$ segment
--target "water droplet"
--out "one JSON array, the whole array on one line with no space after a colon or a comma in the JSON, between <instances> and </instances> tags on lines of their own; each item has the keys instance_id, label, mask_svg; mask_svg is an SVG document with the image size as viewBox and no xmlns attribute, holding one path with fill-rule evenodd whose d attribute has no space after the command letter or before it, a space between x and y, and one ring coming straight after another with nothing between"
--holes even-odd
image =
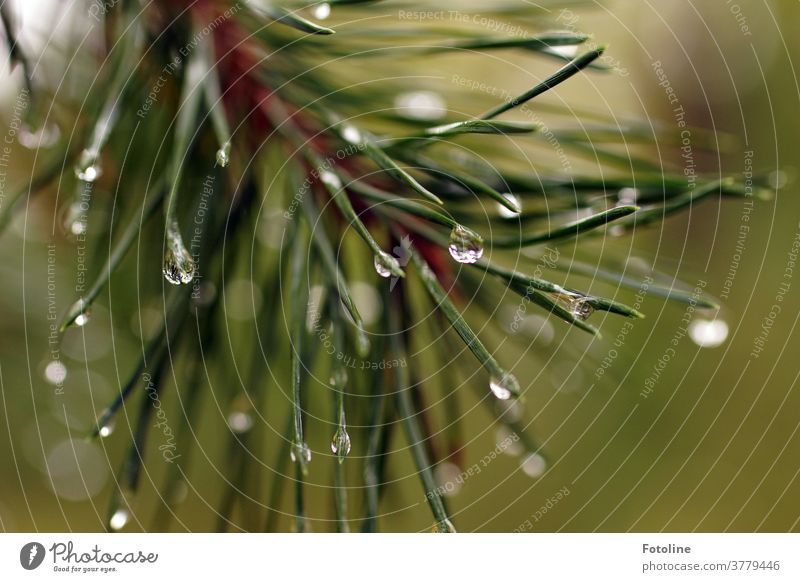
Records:
<instances>
[{"instance_id":1,"label":"water droplet","mask_svg":"<svg viewBox=\"0 0 800 582\"><path fill-rule=\"evenodd\" d=\"M87 229L87 223L85 214L88 209L88 204L78 201L74 201L66 209L62 223L65 232L74 236L78 236L86 233Z\"/></svg>"},{"instance_id":2,"label":"water droplet","mask_svg":"<svg viewBox=\"0 0 800 582\"><path fill-rule=\"evenodd\" d=\"M688 329L689 337L699 346L705 348L712 348L720 346L726 341L729 332L729 328L726 322L719 319L711 320L695 319L690 325Z\"/></svg>"},{"instance_id":3,"label":"water droplet","mask_svg":"<svg viewBox=\"0 0 800 582\"><path fill-rule=\"evenodd\" d=\"M434 525L431 530L432 533L457 533L455 528L452 523L448 518L442 521L435 524Z\"/></svg>"},{"instance_id":4,"label":"water droplet","mask_svg":"<svg viewBox=\"0 0 800 582\"><path fill-rule=\"evenodd\" d=\"M217 150L216 155L216 161L217 165L224 168L229 164L230 160L230 156L231 146L230 142L226 142Z\"/></svg>"},{"instance_id":5,"label":"water droplet","mask_svg":"<svg viewBox=\"0 0 800 582\"><path fill-rule=\"evenodd\" d=\"M331 386L336 388L343 389L346 385L348 378L346 370L340 366L335 366L333 370L329 382Z\"/></svg>"},{"instance_id":6,"label":"water droplet","mask_svg":"<svg viewBox=\"0 0 800 582\"><path fill-rule=\"evenodd\" d=\"M344 426L340 426L334 434L331 443L331 449L334 454L336 454L340 462L351 452L351 440L349 434Z\"/></svg>"},{"instance_id":7,"label":"water droplet","mask_svg":"<svg viewBox=\"0 0 800 582\"><path fill-rule=\"evenodd\" d=\"M452 257L459 263L471 264L476 262L482 257L484 250L482 237L473 231L461 225L457 225L451 232L449 240L449 251Z\"/></svg>"},{"instance_id":8,"label":"water droplet","mask_svg":"<svg viewBox=\"0 0 800 582\"><path fill-rule=\"evenodd\" d=\"M640 194L638 189L629 187L626 187L619 190L618 195L618 202L622 205L626 205L635 204Z\"/></svg>"},{"instance_id":9,"label":"water droplet","mask_svg":"<svg viewBox=\"0 0 800 582\"><path fill-rule=\"evenodd\" d=\"M75 168L75 175L82 181L90 183L94 182L101 174L101 169L97 162L98 152L90 149L84 149L81 153L77 164Z\"/></svg>"},{"instance_id":10,"label":"water droplet","mask_svg":"<svg viewBox=\"0 0 800 582\"><path fill-rule=\"evenodd\" d=\"M461 488L464 481L468 475L466 473L462 475L462 471L456 464L449 462L443 462L438 464L434 470L434 474L440 492L447 497L451 497L457 494Z\"/></svg>"},{"instance_id":11,"label":"water droplet","mask_svg":"<svg viewBox=\"0 0 800 582\"><path fill-rule=\"evenodd\" d=\"M320 170L319 175L320 181L324 184L333 189L337 191L342 188L342 183L338 175L328 170Z\"/></svg>"},{"instance_id":12,"label":"water droplet","mask_svg":"<svg viewBox=\"0 0 800 582\"><path fill-rule=\"evenodd\" d=\"M359 328L357 332L356 339L356 350L359 357L364 358L368 356L370 352L371 347L371 343L369 338L366 333L362 328Z\"/></svg>"},{"instance_id":13,"label":"water droplet","mask_svg":"<svg viewBox=\"0 0 800 582\"><path fill-rule=\"evenodd\" d=\"M304 466L311 461L311 451L308 445L304 442L300 443L293 443L290 452L290 457L292 462L296 462L299 458Z\"/></svg>"},{"instance_id":14,"label":"water droplet","mask_svg":"<svg viewBox=\"0 0 800 582\"><path fill-rule=\"evenodd\" d=\"M374 268L380 277L387 278L394 274L394 275L398 275L402 272L397 259L382 250L381 253L374 256Z\"/></svg>"},{"instance_id":15,"label":"water droplet","mask_svg":"<svg viewBox=\"0 0 800 582\"><path fill-rule=\"evenodd\" d=\"M557 301L565 306L566 309L576 318L582 321L586 320L591 316L594 311L594 309L590 303L589 298L584 296L566 293L556 295Z\"/></svg>"},{"instance_id":16,"label":"water droplet","mask_svg":"<svg viewBox=\"0 0 800 582\"><path fill-rule=\"evenodd\" d=\"M501 449L503 453L512 456L520 456L524 450L523 446L520 441L518 436L505 426L499 426L496 432L496 440L497 446Z\"/></svg>"},{"instance_id":17,"label":"water droplet","mask_svg":"<svg viewBox=\"0 0 800 582\"><path fill-rule=\"evenodd\" d=\"M770 186L774 189L782 189L788 184L789 180L789 176L787 172L782 170L777 170L772 172L768 176L768 182Z\"/></svg>"},{"instance_id":18,"label":"water droplet","mask_svg":"<svg viewBox=\"0 0 800 582\"><path fill-rule=\"evenodd\" d=\"M109 528L114 531L119 531L127 524L130 519L130 511L126 508L119 508L114 512L109 520Z\"/></svg>"},{"instance_id":19,"label":"water droplet","mask_svg":"<svg viewBox=\"0 0 800 582\"><path fill-rule=\"evenodd\" d=\"M521 468L525 474L532 478L538 478L543 475L547 468L547 464L545 458L538 453L532 453L524 458L521 464Z\"/></svg>"},{"instance_id":20,"label":"water droplet","mask_svg":"<svg viewBox=\"0 0 800 582\"><path fill-rule=\"evenodd\" d=\"M235 411L228 415L228 424L231 431L241 434L250 430L253 425L253 420L251 415L245 412Z\"/></svg>"},{"instance_id":21,"label":"water droplet","mask_svg":"<svg viewBox=\"0 0 800 582\"><path fill-rule=\"evenodd\" d=\"M18 140L20 144L29 149L45 148L53 146L57 142L60 137L60 131L56 123L49 123L39 128L35 129L26 124L21 129L18 135Z\"/></svg>"},{"instance_id":22,"label":"water droplet","mask_svg":"<svg viewBox=\"0 0 800 582\"><path fill-rule=\"evenodd\" d=\"M520 392L519 384L516 378L511 373L506 373L502 378L492 377L490 380L490 389L497 398L501 400L508 400L513 395L518 395Z\"/></svg>"},{"instance_id":23,"label":"water droplet","mask_svg":"<svg viewBox=\"0 0 800 582\"><path fill-rule=\"evenodd\" d=\"M52 360L46 366L44 372L44 377L50 384L59 385L63 383L67 376L67 369L65 365L58 360Z\"/></svg>"},{"instance_id":24,"label":"water droplet","mask_svg":"<svg viewBox=\"0 0 800 582\"><path fill-rule=\"evenodd\" d=\"M394 104L400 114L410 118L428 121L440 119L446 115L446 102L439 93L428 91L413 91L400 94L396 98Z\"/></svg>"},{"instance_id":25,"label":"water droplet","mask_svg":"<svg viewBox=\"0 0 800 582\"><path fill-rule=\"evenodd\" d=\"M519 199L516 195L509 193L504 193L503 197L511 203L511 205L515 207L515 210L512 210L503 205L498 202L497 205L499 215L503 218L515 218L521 213L521 203Z\"/></svg>"},{"instance_id":26,"label":"water droplet","mask_svg":"<svg viewBox=\"0 0 800 582\"><path fill-rule=\"evenodd\" d=\"M109 436L113 433L114 428L113 424L109 423L104 425L99 429L98 434L101 438L105 438Z\"/></svg>"},{"instance_id":27,"label":"water droplet","mask_svg":"<svg viewBox=\"0 0 800 582\"><path fill-rule=\"evenodd\" d=\"M73 322L77 327L82 327L88 323L90 319L90 313L88 309L80 313L76 316Z\"/></svg>"},{"instance_id":28,"label":"water droplet","mask_svg":"<svg viewBox=\"0 0 800 582\"><path fill-rule=\"evenodd\" d=\"M575 58L577 54L578 50L578 45L564 45L562 46L552 46L547 49L550 52L560 55L565 58L570 60Z\"/></svg>"},{"instance_id":29,"label":"water droplet","mask_svg":"<svg viewBox=\"0 0 800 582\"><path fill-rule=\"evenodd\" d=\"M188 284L194 278L195 272L195 264L193 259L184 244L178 228L177 224L173 224L167 231L166 249L162 272L168 282L174 285Z\"/></svg>"},{"instance_id":30,"label":"water droplet","mask_svg":"<svg viewBox=\"0 0 800 582\"><path fill-rule=\"evenodd\" d=\"M363 140L362 136L359 130L355 127L351 125L347 125L342 129L341 133L344 140L351 144L356 145L360 144Z\"/></svg>"},{"instance_id":31,"label":"water droplet","mask_svg":"<svg viewBox=\"0 0 800 582\"><path fill-rule=\"evenodd\" d=\"M331 6L327 3L323 3L318 5L314 9L313 14L316 19L323 20L327 19L331 13Z\"/></svg>"}]
</instances>

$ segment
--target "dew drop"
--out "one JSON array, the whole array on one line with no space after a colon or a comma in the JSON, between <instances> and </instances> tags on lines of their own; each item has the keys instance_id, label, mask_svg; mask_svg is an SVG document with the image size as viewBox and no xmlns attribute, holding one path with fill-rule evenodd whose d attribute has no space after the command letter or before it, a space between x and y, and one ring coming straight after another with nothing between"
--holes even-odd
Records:
<instances>
[{"instance_id":1,"label":"dew drop","mask_svg":"<svg viewBox=\"0 0 800 582\"><path fill-rule=\"evenodd\" d=\"M482 257L484 250L482 237L473 231L461 225L457 225L451 232L449 240L449 251L452 257L459 263L470 264L477 262Z\"/></svg>"},{"instance_id":2,"label":"dew drop","mask_svg":"<svg viewBox=\"0 0 800 582\"><path fill-rule=\"evenodd\" d=\"M626 205L635 204L640 194L638 189L629 187L626 187L619 190L618 195L618 202L622 205Z\"/></svg>"},{"instance_id":3,"label":"dew drop","mask_svg":"<svg viewBox=\"0 0 800 582\"><path fill-rule=\"evenodd\" d=\"M113 514L109 520L109 528L114 531L119 531L127 524L130 519L130 513L128 509L124 508L118 508Z\"/></svg>"},{"instance_id":4,"label":"dew drop","mask_svg":"<svg viewBox=\"0 0 800 582\"><path fill-rule=\"evenodd\" d=\"M331 12L331 5L327 3L323 3L318 5L314 8L313 13L314 17L319 20L325 20L330 16Z\"/></svg>"},{"instance_id":5,"label":"dew drop","mask_svg":"<svg viewBox=\"0 0 800 582\"><path fill-rule=\"evenodd\" d=\"M231 146L230 142L226 142L217 150L216 155L216 161L217 165L224 168L229 164L230 160L230 156Z\"/></svg>"},{"instance_id":6,"label":"dew drop","mask_svg":"<svg viewBox=\"0 0 800 582\"><path fill-rule=\"evenodd\" d=\"M712 320L696 319L689 325L688 332L690 337L694 343L703 348L712 348L720 346L726 341L729 331L729 327L725 321L718 319Z\"/></svg>"},{"instance_id":7,"label":"dew drop","mask_svg":"<svg viewBox=\"0 0 800 582\"><path fill-rule=\"evenodd\" d=\"M332 452L338 456L340 462L351 452L351 440L349 434L344 426L340 426L334 434L332 438L331 447Z\"/></svg>"},{"instance_id":8,"label":"dew drop","mask_svg":"<svg viewBox=\"0 0 800 582\"><path fill-rule=\"evenodd\" d=\"M776 189L781 189L785 187L789 182L789 176L787 172L782 170L775 170L768 175L768 182L771 188Z\"/></svg>"},{"instance_id":9,"label":"dew drop","mask_svg":"<svg viewBox=\"0 0 800 582\"><path fill-rule=\"evenodd\" d=\"M566 59L573 59L576 57L578 50L578 45L563 45L561 46L556 46L548 47L548 51L554 53L558 54Z\"/></svg>"},{"instance_id":10,"label":"dew drop","mask_svg":"<svg viewBox=\"0 0 800 582\"><path fill-rule=\"evenodd\" d=\"M82 181L90 183L94 182L101 174L101 169L97 162L98 152L90 149L85 149L81 153L77 164L75 168L75 175Z\"/></svg>"},{"instance_id":11,"label":"dew drop","mask_svg":"<svg viewBox=\"0 0 800 582\"><path fill-rule=\"evenodd\" d=\"M519 199L516 195L509 193L504 193L503 196L515 209L514 211L503 205L497 202L498 212L502 218L515 218L521 213L521 204Z\"/></svg>"},{"instance_id":12,"label":"dew drop","mask_svg":"<svg viewBox=\"0 0 800 582\"><path fill-rule=\"evenodd\" d=\"M355 127L351 125L346 125L343 129L341 133L344 140L353 145L359 145L363 140L362 136L359 130Z\"/></svg>"},{"instance_id":13,"label":"dew drop","mask_svg":"<svg viewBox=\"0 0 800 582\"><path fill-rule=\"evenodd\" d=\"M444 520L439 522L434 525L431 530L432 533L457 533L455 528L452 523L448 518Z\"/></svg>"},{"instance_id":14,"label":"dew drop","mask_svg":"<svg viewBox=\"0 0 800 582\"><path fill-rule=\"evenodd\" d=\"M397 259L382 250L381 253L374 256L374 267L379 276L383 278L389 278L391 275L400 273L400 267Z\"/></svg>"},{"instance_id":15,"label":"dew drop","mask_svg":"<svg viewBox=\"0 0 800 582\"><path fill-rule=\"evenodd\" d=\"M363 329L359 328L357 332L356 339L356 349L357 353L361 358L365 358L369 355L371 347L371 343L369 338L366 333Z\"/></svg>"},{"instance_id":16,"label":"dew drop","mask_svg":"<svg viewBox=\"0 0 800 582\"><path fill-rule=\"evenodd\" d=\"M311 461L311 451L307 443L304 442L300 443L293 443L290 452L290 457L293 462L297 462L298 459L300 459L303 465Z\"/></svg>"},{"instance_id":17,"label":"dew drop","mask_svg":"<svg viewBox=\"0 0 800 582\"><path fill-rule=\"evenodd\" d=\"M400 94L396 98L394 104L401 114L409 118L428 121L440 119L446 114L446 102L439 93L428 91L413 91Z\"/></svg>"},{"instance_id":18,"label":"dew drop","mask_svg":"<svg viewBox=\"0 0 800 582\"><path fill-rule=\"evenodd\" d=\"M177 224L173 224L168 230L166 244L167 246L165 254L162 272L167 281L174 285L188 284L194 278L195 272L195 266L194 261L184 244L178 228Z\"/></svg>"},{"instance_id":19,"label":"dew drop","mask_svg":"<svg viewBox=\"0 0 800 582\"><path fill-rule=\"evenodd\" d=\"M241 434L245 433L251 429L253 425L253 420L251 415L245 412L237 411L230 413L227 420L228 421L228 425L232 432Z\"/></svg>"},{"instance_id":20,"label":"dew drop","mask_svg":"<svg viewBox=\"0 0 800 582\"><path fill-rule=\"evenodd\" d=\"M580 295L566 294L557 295L557 300L564 305L569 312L576 318L582 321L586 320L593 314L594 309L590 303L588 298Z\"/></svg>"},{"instance_id":21,"label":"dew drop","mask_svg":"<svg viewBox=\"0 0 800 582\"><path fill-rule=\"evenodd\" d=\"M346 370L340 366L336 366L332 371L331 377L329 381L330 385L339 389L343 389L346 385L348 378Z\"/></svg>"},{"instance_id":22,"label":"dew drop","mask_svg":"<svg viewBox=\"0 0 800 582\"><path fill-rule=\"evenodd\" d=\"M78 236L86 233L87 229L87 225L85 213L85 205L78 201L75 201L68 206L64 215L62 224L65 232L74 236Z\"/></svg>"},{"instance_id":23,"label":"dew drop","mask_svg":"<svg viewBox=\"0 0 800 582\"><path fill-rule=\"evenodd\" d=\"M45 379L51 384L55 385L59 385L63 383L67 376L67 368L60 360L52 360L46 366L44 372Z\"/></svg>"},{"instance_id":24,"label":"dew drop","mask_svg":"<svg viewBox=\"0 0 800 582\"><path fill-rule=\"evenodd\" d=\"M545 458L538 453L532 453L524 458L520 465L525 474L532 478L538 478L542 476L546 470L547 466Z\"/></svg>"},{"instance_id":25,"label":"dew drop","mask_svg":"<svg viewBox=\"0 0 800 582\"><path fill-rule=\"evenodd\" d=\"M321 170L319 173L319 177L321 182L331 188L337 191L342 188L342 183L338 175L328 170Z\"/></svg>"},{"instance_id":26,"label":"dew drop","mask_svg":"<svg viewBox=\"0 0 800 582\"><path fill-rule=\"evenodd\" d=\"M517 379L511 373L506 373L502 378L494 377L490 378L490 388L493 394L500 400L508 400L512 395L516 395L520 393L520 388Z\"/></svg>"},{"instance_id":27,"label":"dew drop","mask_svg":"<svg viewBox=\"0 0 800 582\"><path fill-rule=\"evenodd\" d=\"M74 319L72 323L76 326L81 327L85 326L90 320L90 311L87 307L86 309L82 309ZM82 307L83 300L79 300L78 305Z\"/></svg>"}]
</instances>

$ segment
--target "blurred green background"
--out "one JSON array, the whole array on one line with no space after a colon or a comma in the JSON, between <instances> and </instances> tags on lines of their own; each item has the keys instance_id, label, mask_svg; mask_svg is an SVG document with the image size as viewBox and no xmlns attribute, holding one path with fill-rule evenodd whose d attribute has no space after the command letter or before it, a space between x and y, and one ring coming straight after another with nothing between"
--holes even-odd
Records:
<instances>
[{"instance_id":1,"label":"blurred green background","mask_svg":"<svg viewBox=\"0 0 800 582\"><path fill-rule=\"evenodd\" d=\"M582 110L613 112L619 119L644 118L674 130L675 115L652 64L659 60L691 124L714 132L720 139L720 157L697 155L698 168L744 178L752 151L752 169L773 181L774 199L755 202L750 213L744 200L710 201L631 236L593 239L587 250L600 260L654 268L693 287L700 281L722 306L718 315L697 311L692 336L677 335L687 308L647 294L640 308L648 318L635 323L622 346L613 345L625 322L614 318L599 319L604 339L591 341L578 331L531 319L541 332L528 349L508 347L510 354L526 359L514 369L529 389L523 421L544 447L550 465L542 477L509 446L498 456L491 453L505 437L486 408L467 397L462 402L462 427L467 439L462 468L479 467L447 501L459 531L783 531L800 529L800 397L795 387L800 368L796 330L800 305L800 272L790 264L793 241L800 231L800 206L797 202L800 128L798 71L800 3L790 0L718 2L665 1L607 2L591 7L551 8L555 22L593 33L597 42L609 42L616 73L572 80L557 91L557 97L576 109L574 124L582 121ZM62 347L68 369L64 399L55 399L44 377L47 360L47 244L54 240L58 254L56 288L67 290L74 285L75 244L53 230L53 200L45 194L24 207L0 241L0 266L5 286L0 296L0 382L4 428L0 434L0 527L6 531L103 530L112 480L128 439L132 418L121 417L113 434L96 445L78 439L132 368L139 345L139 323L158 320L160 305L144 305L135 313L95 308L91 325L69 331ZM216 529L215 508L224 492L226 412L216 396L205 403L186 493L174 531ZM395 432L397 454L381 509L383 530L416 531L432 521L400 431ZM517 93L525 89L553 63L486 59L459 69L459 73ZM315 532L332 529L331 460L321 453L307 486L308 517ZM24 15L30 44L51 37L65 43L86 31L85 8L73 8L70 18L38 19L32 7ZM150 464L130 529L151 529L164 463ZM252 504L267 502L270 473L279 441L268 429L258 454L267 465L251 488L259 494ZM16 147L8 179L19 181L28 176L36 154ZM233 345L231 362L211 370L220 395L236 388L229 375L237 358ZM6 69L0 87L5 123L12 119L16 89ZM135 301L135 289L146 270L136 263L130 282L116 282L116 293ZM443 91L459 60L430 61L431 75L442 76ZM236 513L237 528L259 528L246 502ZM288 487L281 500L281 529L290 530L291 492ZM236 315L237 295L229 293L231 325L247 326L247 313ZM763 330L783 283L789 283L778 317ZM326 451L328 431L310 432L311 450ZM448 104L462 111L478 109L469 93ZM642 394L666 352L671 356L646 398ZM58 72L57 41L41 62ZM163 406L179 417L182 404L169 391ZM461 470L441 465L437 472L443 483ZM615 348L613 362L598 379L595 372ZM634 302L635 292L620 289L617 299ZM758 338L766 338L758 358L751 353ZM280 432L281 409L268 422ZM328 403L311 403L312 410L324 415ZM59 313L70 299L66 290L59 296ZM681 162L675 148L659 153ZM79 93L80 78L67 78ZM422 354L410 366L426 366ZM253 244L270 244L265 236ZM357 496L351 510L358 516Z\"/></svg>"}]
</instances>

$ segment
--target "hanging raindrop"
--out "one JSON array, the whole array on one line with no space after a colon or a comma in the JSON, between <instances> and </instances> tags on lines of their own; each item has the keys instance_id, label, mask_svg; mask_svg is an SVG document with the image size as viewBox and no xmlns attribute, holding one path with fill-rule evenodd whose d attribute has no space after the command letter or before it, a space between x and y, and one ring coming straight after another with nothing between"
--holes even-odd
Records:
<instances>
[{"instance_id":1,"label":"hanging raindrop","mask_svg":"<svg viewBox=\"0 0 800 582\"><path fill-rule=\"evenodd\" d=\"M498 202L497 204L499 213L502 218L516 218L521 212L521 203L519 197L510 193L504 193L503 196L514 208L514 210L509 209L508 207Z\"/></svg>"},{"instance_id":2,"label":"hanging raindrop","mask_svg":"<svg viewBox=\"0 0 800 582\"><path fill-rule=\"evenodd\" d=\"M195 273L195 264L193 258L186 248L181 237L177 223L173 223L169 228L167 232L166 249L162 271L167 281L174 285L187 284L193 280Z\"/></svg>"},{"instance_id":3,"label":"hanging raindrop","mask_svg":"<svg viewBox=\"0 0 800 582\"><path fill-rule=\"evenodd\" d=\"M396 258L381 250L380 254L376 254L374 257L374 268L380 277L387 278L394 274L398 276L401 271L399 264Z\"/></svg>"},{"instance_id":4,"label":"hanging raindrop","mask_svg":"<svg viewBox=\"0 0 800 582\"><path fill-rule=\"evenodd\" d=\"M127 524L130 519L130 511L126 508L118 508L112 515L109 520L109 528L113 531L119 531Z\"/></svg>"},{"instance_id":5,"label":"hanging raindrop","mask_svg":"<svg viewBox=\"0 0 800 582\"><path fill-rule=\"evenodd\" d=\"M300 443L293 443L290 452L290 457L293 462L297 462L299 458L303 466L311 461L311 451L308 445L304 442Z\"/></svg>"},{"instance_id":6,"label":"hanging raindrop","mask_svg":"<svg viewBox=\"0 0 800 582\"><path fill-rule=\"evenodd\" d=\"M470 264L477 262L482 257L484 250L482 237L473 231L461 225L457 225L451 232L449 242L449 251L452 257L459 263Z\"/></svg>"},{"instance_id":7,"label":"hanging raindrop","mask_svg":"<svg viewBox=\"0 0 800 582\"><path fill-rule=\"evenodd\" d=\"M444 520L439 522L434 525L431 530L432 533L457 533L455 528L452 523L448 518Z\"/></svg>"},{"instance_id":8,"label":"hanging raindrop","mask_svg":"<svg viewBox=\"0 0 800 582\"><path fill-rule=\"evenodd\" d=\"M84 149L81 153L77 164L75 168L75 175L82 181L90 183L94 182L102 173L100 167L97 163L98 152L90 149Z\"/></svg>"},{"instance_id":9,"label":"hanging raindrop","mask_svg":"<svg viewBox=\"0 0 800 582\"><path fill-rule=\"evenodd\" d=\"M220 147L216 153L216 162L219 166L224 168L229 164L230 160L230 156L231 146L230 142L226 142Z\"/></svg>"},{"instance_id":10,"label":"hanging raindrop","mask_svg":"<svg viewBox=\"0 0 800 582\"><path fill-rule=\"evenodd\" d=\"M538 478L543 475L547 468L547 463L544 457L538 453L532 453L524 458L520 465L525 474L532 478Z\"/></svg>"},{"instance_id":11,"label":"hanging raindrop","mask_svg":"<svg viewBox=\"0 0 800 582\"><path fill-rule=\"evenodd\" d=\"M334 434L331 443L331 449L334 454L336 454L340 462L342 462L346 456L351 452L351 440L349 434L344 426L340 426Z\"/></svg>"},{"instance_id":12,"label":"hanging raindrop","mask_svg":"<svg viewBox=\"0 0 800 582\"><path fill-rule=\"evenodd\" d=\"M490 380L490 388L493 394L500 400L508 400L513 395L518 395L520 392L520 388L517 379L511 373L506 373L501 377L492 377Z\"/></svg>"},{"instance_id":13,"label":"hanging raindrop","mask_svg":"<svg viewBox=\"0 0 800 582\"><path fill-rule=\"evenodd\" d=\"M88 209L88 205L79 201L75 201L70 204L65 213L62 225L65 232L71 235L76 236L85 234L87 230L87 225L85 213L86 209Z\"/></svg>"}]
</instances>

